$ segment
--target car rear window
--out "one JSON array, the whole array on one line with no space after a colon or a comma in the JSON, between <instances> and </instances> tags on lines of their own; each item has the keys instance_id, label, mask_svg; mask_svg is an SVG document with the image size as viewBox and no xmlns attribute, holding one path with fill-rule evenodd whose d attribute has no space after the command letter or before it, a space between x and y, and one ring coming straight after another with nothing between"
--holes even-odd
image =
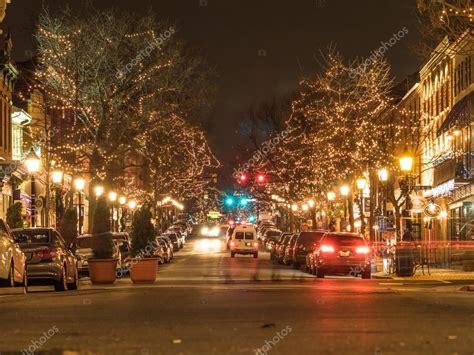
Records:
<instances>
[{"instance_id":1,"label":"car rear window","mask_svg":"<svg viewBox=\"0 0 474 355\"><path fill-rule=\"evenodd\" d=\"M35 231L27 232L22 231L20 232L13 232L15 239L18 243L33 244L50 243L50 237L49 233L45 232L39 232Z\"/></svg>"},{"instance_id":2,"label":"car rear window","mask_svg":"<svg viewBox=\"0 0 474 355\"><path fill-rule=\"evenodd\" d=\"M246 232L245 235L245 239L248 240L253 240L254 238L254 234L251 232Z\"/></svg>"},{"instance_id":3,"label":"car rear window","mask_svg":"<svg viewBox=\"0 0 474 355\"><path fill-rule=\"evenodd\" d=\"M324 235L324 233L322 232L301 232L298 239L298 243L305 244L309 244L317 242L319 242Z\"/></svg>"},{"instance_id":4,"label":"car rear window","mask_svg":"<svg viewBox=\"0 0 474 355\"><path fill-rule=\"evenodd\" d=\"M244 232L236 232L235 235L235 239L242 240L244 239Z\"/></svg>"},{"instance_id":5,"label":"car rear window","mask_svg":"<svg viewBox=\"0 0 474 355\"><path fill-rule=\"evenodd\" d=\"M295 242L296 242L297 236L295 235L291 237L289 244L290 246L294 246Z\"/></svg>"},{"instance_id":6,"label":"car rear window","mask_svg":"<svg viewBox=\"0 0 474 355\"><path fill-rule=\"evenodd\" d=\"M328 242L334 244L342 246L351 246L362 245L366 244L364 239L360 237L356 236L331 235L324 238L324 242Z\"/></svg>"}]
</instances>

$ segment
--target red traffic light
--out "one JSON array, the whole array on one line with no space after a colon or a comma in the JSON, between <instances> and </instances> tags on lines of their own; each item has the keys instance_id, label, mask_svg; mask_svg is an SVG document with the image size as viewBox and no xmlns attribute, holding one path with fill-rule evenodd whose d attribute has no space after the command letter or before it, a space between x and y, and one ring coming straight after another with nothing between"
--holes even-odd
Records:
<instances>
[{"instance_id":1,"label":"red traffic light","mask_svg":"<svg viewBox=\"0 0 474 355\"><path fill-rule=\"evenodd\" d=\"M239 182L242 183L246 183L248 180L248 176L244 173L242 173L239 177Z\"/></svg>"},{"instance_id":2,"label":"red traffic light","mask_svg":"<svg viewBox=\"0 0 474 355\"><path fill-rule=\"evenodd\" d=\"M261 173L257 175L256 178L257 183L262 184L266 182L267 178L265 174L263 174Z\"/></svg>"}]
</instances>

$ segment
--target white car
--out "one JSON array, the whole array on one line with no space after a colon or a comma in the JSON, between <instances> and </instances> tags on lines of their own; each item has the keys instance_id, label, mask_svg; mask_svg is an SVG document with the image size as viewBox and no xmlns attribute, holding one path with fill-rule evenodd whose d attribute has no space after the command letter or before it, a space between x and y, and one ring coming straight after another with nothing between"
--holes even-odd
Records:
<instances>
[{"instance_id":1,"label":"white car","mask_svg":"<svg viewBox=\"0 0 474 355\"><path fill-rule=\"evenodd\" d=\"M23 286L27 290L27 275L26 258L19 246L14 240L12 235L8 227L4 221L0 219L0 285L6 287L13 287L17 284Z\"/></svg>"},{"instance_id":2,"label":"white car","mask_svg":"<svg viewBox=\"0 0 474 355\"><path fill-rule=\"evenodd\" d=\"M258 258L258 250L259 244L257 238L257 233L255 229L252 225L238 225L234 230L230 242L230 249L231 257L234 258L236 254L253 254L254 258Z\"/></svg>"}]
</instances>

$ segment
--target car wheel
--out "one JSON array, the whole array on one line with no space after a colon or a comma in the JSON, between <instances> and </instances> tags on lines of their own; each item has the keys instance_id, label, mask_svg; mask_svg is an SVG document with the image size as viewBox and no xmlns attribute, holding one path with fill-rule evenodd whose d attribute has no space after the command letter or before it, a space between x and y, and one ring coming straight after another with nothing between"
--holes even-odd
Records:
<instances>
[{"instance_id":1,"label":"car wheel","mask_svg":"<svg viewBox=\"0 0 474 355\"><path fill-rule=\"evenodd\" d=\"M67 291L67 279L66 275L67 275L65 266L64 265L61 272L61 276L60 280L54 283L54 287L55 291Z\"/></svg>"},{"instance_id":2,"label":"car wheel","mask_svg":"<svg viewBox=\"0 0 474 355\"><path fill-rule=\"evenodd\" d=\"M74 281L71 283L67 284L67 288L70 290L77 290L78 286L78 282L79 276L78 278L78 273L77 266L75 272L74 277Z\"/></svg>"},{"instance_id":3,"label":"car wheel","mask_svg":"<svg viewBox=\"0 0 474 355\"><path fill-rule=\"evenodd\" d=\"M256 253L254 253L253 257L256 258L258 258L258 252Z\"/></svg>"},{"instance_id":4,"label":"car wheel","mask_svg":"<svg viewBox=\"0 0 474 355\"><path fill-rule=\"evenodd\" d=\"M318 278L324 278L325 276L325 274L323 270L320 269L322 268L315 267L315 274L317 277Z\"/></svg>"},{"instance_id":5,"label":"car wheel","mask_svg":"<svg viewBox=\"0 0 474 355\"><path fill-rule=\"evenodd\" d=\"M371 270L366 271L362 272L361 276L363 280L364 279L371 279Z\"/></svg>"},{"instance_id":6,"label":"car wheel","mask_svg":"<svg viewBox=\"0 0 474 355\"><path fill-rule=\"evenodd\" d=\"M15 286L14 277L14 266L12 262L10 265L9 275L8 273L8 278L4 280L0 280L0 285L3 287L13 287Z\"/></svg>"},{"instance_id":7,"label":"car wheel","mask_svg":"<svg viewBox=\"0 0 474 355\"><path fill-rule=\"evenodd\" d=\"M231 252L231 258L234 258L235 256L235 252Z\"/></svg>"}]
</instances>

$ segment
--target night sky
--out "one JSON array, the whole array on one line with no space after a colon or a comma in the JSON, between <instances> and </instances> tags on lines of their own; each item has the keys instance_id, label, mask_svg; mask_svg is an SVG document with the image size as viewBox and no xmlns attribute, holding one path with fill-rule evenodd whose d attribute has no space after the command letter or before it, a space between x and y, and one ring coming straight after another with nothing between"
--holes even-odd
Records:
<instances>
[{"instance_id":1,"label":"night sky","mask_svg":"<svg viewBox=\"0 0 474 355\"><path fill-rule=\"evenodd\" d=\"M194 47L199 48L218 72L218 94L211 116L202 119L211 122L208 132L210 142L217 156L225 164L234 155L233 147L239 143L238 123L249 106L264 100L287 95L295 90L302 76L318 71L317 57L320 49L325 50L332 43L347 57L364 57L380 46L380 41L386 41L405 26L410 32L388 51L386 56L393 67L393 75L399 80L418 69L419 61L411 48L417 41L417 32L415 16L415 0L193 0L89 0L97 7L111 7L144 14L152 7L158 18L167 19L177 23L181 37ZM13 33L16 60L23 60L32 54L34 47L32 36L35 20L42 7L42 0L13 0L8 9L5 24ZM84 0L47 0L43 2L53 9L68 4L73 8L83 5Z\"/></svg>"}]
</instances>

